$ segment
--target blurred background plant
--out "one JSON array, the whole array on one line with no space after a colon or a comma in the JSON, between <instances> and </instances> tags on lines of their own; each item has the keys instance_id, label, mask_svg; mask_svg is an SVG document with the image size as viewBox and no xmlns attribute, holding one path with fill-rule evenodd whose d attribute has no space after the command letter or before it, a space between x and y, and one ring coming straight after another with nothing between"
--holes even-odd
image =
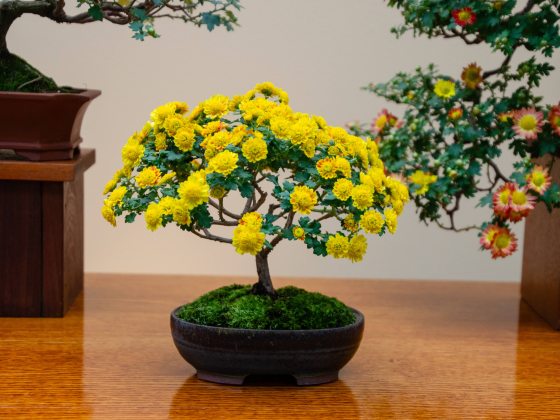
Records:
<instances>
[{"instance_id":1,"label":"blurred background plant","mask_svg":"<svg viewBox=\"0 0 560 420\"><path fill-rule=\"evenodd\" d=\"M70 23L83 24L101 21L108 21L115 24L128 26L136 40L143 40L147 37L157 38L159 36L154 26L154 20L162 18L178 20L200 27L204 27L211 31L216 27L223 26L230 32L238 24L234 11L240 11L240 0L147 0L143 1L131 0L104 1L96 0L76 0L76 7L83 10L70 15L65 0L0 0L0 91L47 92L55 92L60 90L59 86L51 79L8 50L6 39L8 32L14 21L26 14L32 14L47 18L58 23Z\"/></svg>"},{"instance_id":2,"label":"blurred background plant","mask_svg":"<svg viewBox=\"0 0 560 420\"><path fill-rule=\"evenodd\" d=\"M393 103L405 106L401 119L384 108L370 124L352 123L348 126L355 135L375 138L379 145L380 156L389 172L401 174L407 181L421 221L435 223L443 229L454 231L478 231L482 248L490 251L493 258L507 257L517 249L517 239L509 227L527 216L538 202L543 202L550 211L560 206L560 186L551 180L550 173L560 153L560 106L543 104L542 99L535 92L543 78L549 76L554 69L549 62L554 50L560 46L559 21L559 1L528 1L520 5L516 0L498 1L484 1L390 0L387 5L401 10L405 23L391 30L398 37L408 31L418 36L461 39L467 45L486 44L497 54L503 54L503 60L497 68L483 69L476 63L465 63L462 74L452 76L441 74L433 64L410 73L399 73L386 83L372 84L363 88ZM465 198L478 200L478 206L490 208L491 213L484 223L460 226L455 217ZM510 174L500 165L499 158L506 148L516 157L513 170ZM512 60L519 50L526 50L532 57L513 65Z\"/></svg>"}]
</instances>

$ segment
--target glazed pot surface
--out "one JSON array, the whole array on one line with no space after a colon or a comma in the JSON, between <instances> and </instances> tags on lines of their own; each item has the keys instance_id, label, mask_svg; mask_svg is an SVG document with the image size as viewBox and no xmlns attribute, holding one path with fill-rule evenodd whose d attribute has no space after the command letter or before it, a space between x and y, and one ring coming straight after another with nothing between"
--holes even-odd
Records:
<instances>
[{"instance_id":1,"label":"glazed pot surface","mask_svg":"<svg viewBox=\"0 0 560 420\"><path fill-rule=\"evenodd\" d=\"M76 93L42 93L0 92L0 124L2 128L0 132L0 149L10 149L29 160L40 161L72 159L75 150L81 142L81 127L85 113L91 101L102 93L98 90L86 90Z\"/></svg>"},{"instance_id":2,"label":"glazed pot surface","mask_svg":"<svg viewBox=\"0 0 560 420\"><path fill-rule=\"evenodd\" d=\"M358 349L362 337L364 325L364 317L359 311L352 309L356 319L354 323L345 327L310 330L264 330L228 328L207 326L190 323L177 317L179 307L171 313L171 329L174 342L181 356L195 368L200 379L221 383L241 385L248 375L292 375L299 385L313 385L330 382L337 380L339 370L348 363Z\"/></svg>"}]
</instances>

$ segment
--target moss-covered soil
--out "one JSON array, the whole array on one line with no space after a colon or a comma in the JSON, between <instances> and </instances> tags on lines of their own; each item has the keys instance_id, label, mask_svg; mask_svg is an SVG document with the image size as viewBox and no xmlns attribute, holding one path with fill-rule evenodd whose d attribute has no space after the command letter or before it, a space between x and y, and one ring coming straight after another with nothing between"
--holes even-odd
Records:
<instances>
[{"instance_id":1,"label":"moss-covered soil","mask_svg":"<svg viewBox=\"0 0 560 420\"><path fill-rule=\"evenodd\" d=\"M0 58L0 91L8 91L31 92L39 93L50 92L56 92L60 90L54 80L45 76L40 72L18 56L11 54Z\"/></svg>"},{"instance_id":2,"label":"moss-covered soil","mask_svg":"<svg viewBox=\"0 0 560 420\"><path fill-rule=\"evenodd\" d=\"M334 298L317 293L308 292L302 289L289 286L277 290L278 296L275 300L268 296L256 295L251 293L251 286L241 285L230 285L207 293L191 303L182 307L178 313L179 317L189 322L203 325L234 328L287 330L306 329L317 329L339 327L352 324L355 320L354 314L346 305Z\"/></svg>"}]
</instances>

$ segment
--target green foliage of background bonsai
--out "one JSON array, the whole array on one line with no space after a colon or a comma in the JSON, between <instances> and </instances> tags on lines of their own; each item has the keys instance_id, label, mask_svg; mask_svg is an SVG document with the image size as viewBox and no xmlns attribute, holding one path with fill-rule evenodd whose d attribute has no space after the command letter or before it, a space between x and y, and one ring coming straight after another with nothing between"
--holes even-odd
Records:
<instances>
[{"instance_id":1,"label":"green foliage of background bonsai","mask_svg":"<svg viewBox=\"0 0 560 420\"><path fill-rule=\"evenodd\" d=\"M56 83L52 79L45 76L22 59L10 53L9 56L3 60L0 60L0 91L40 92L53 92L59 89Z\"/></svg>"},{"instance_id":2,"label":"green foliage of background bonsai","mask_svg":"<svg viewBox=\"0 0 560 420\"><path fill-rule=\"evenodd\" d=\"M339 327L351 324L356 320L351 310L337 299L290 286L278 289L278 297L274 299L267 295L257 295L251 292L251 286L239 285L230 285L210 292L181 308L178 314L180 318L192 323L210 326L253 329L298 330L296 329L317 329Z\"/></svg>"},{"instance_id":3,"label":"green foliage of background bonsai","mask_svg":"<svg viewBox=\"0 0 560 420\"><path fill-rule=\"evenodd\" d=\"M66 4L64 0L0 0L0 91L47 92L67 91L69 89L60 89L53 80L45 76L21 59L8 51L6 37L13 22L25 14L32 14L47 18L57 23L75 23L82 24L105 20L118 25L127 25L133 33L133 38L143 40L147 37L159 37L153 25L154 20L160 18L174 19L193 24L198 27L205 27L210 31L219 26L225 27L228 31L233 29L237 23L237 19L232 10L241 10L239 0L148 0L144 1L128 0L109 1L95 0L77 0L77 7L87 9L72 15L66 13Z\"/></svg>"},{"instance_id":4,"label":"green foliage of background bonsai","mask_svg":"<svg viewBox=\"0 0 560 420\"><path fill-rule=\"evenodd\" d=\"M525 218L540 200L551 210L560 207L560 185L550 180L554 165L560 155L560 104L545 105L538 91L542 80L551 75L554 69L548 60L560 46L560 0L389 0L388 5L396 8L403 14L404 24L392 30L398 36L410 31L413 35L461 40L467 45L486 45L503 61L496 68L484 69L477 63L462 62L463 72L452 75L441 74L434 64L408 73L400 72L386 83L370 84L365 89L405 109L401 120L384 109L370 126L357 124L352 127L354 134L366 137L376 137L379 143L379 153L388 170L406 178L421 221L434 223L444 229L452 231L478 230L481 247L491 251L493 259L510 255L516 250L516 239L509 227ZM491 207L490 217L483 222L463 226L455 218L465 199L477 199L479 207ZM513 170L498 159L508 148L514 156ZM514 54L519 51L531 56L521 59Z\"/></svg>"}]
</instances>

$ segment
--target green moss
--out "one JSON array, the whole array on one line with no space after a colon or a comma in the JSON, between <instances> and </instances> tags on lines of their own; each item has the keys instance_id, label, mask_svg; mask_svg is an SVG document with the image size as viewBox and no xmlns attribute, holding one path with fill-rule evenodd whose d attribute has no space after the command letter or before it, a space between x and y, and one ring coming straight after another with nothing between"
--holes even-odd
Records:
<instances>
[{"instance_id":1,"label":"green moss","mask_svg":"<svg viewBox=\"0 0 560 420\"><path fill-rule=\"evenodd\" d=\"M40 92L58 92L59 88L53 79L45 76L39 71L18 56L11 54L0 58L0 91Z\"/></svg>"},{"instance_id":2,"label":"green moss","mask_svg":"<svg viewBox=\"0 0 560 420\"><path fill-rule=\"evenodd\" d=\"M289 286L277 290L278 298L274 299L268 296L256 295L251 293L251 287L243 285L231 285L210 292L202 296L193 302L182 307L178 313L179 317L189 322L203 325L235 328L291 330L300 329L315 329L339 327L351 324L355 321L354 314L346 305L334 298Z\"/></svg>"}]
</instances>

